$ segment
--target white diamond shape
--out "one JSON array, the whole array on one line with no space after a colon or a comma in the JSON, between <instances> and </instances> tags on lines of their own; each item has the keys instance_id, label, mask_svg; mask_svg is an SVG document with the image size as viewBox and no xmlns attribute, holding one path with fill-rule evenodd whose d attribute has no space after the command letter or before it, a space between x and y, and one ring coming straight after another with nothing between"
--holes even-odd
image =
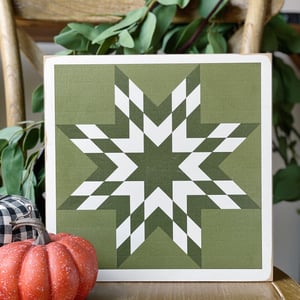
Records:
<instances>
[{"instance_id":1,"label":"white diamond shape","mask_svg":"<svg viewBox=\"0 0 300 300\"><path fill-rule=\"evenodd\" d=\"M78 124L76 125L88 138L93 139L106 139L108 138L99 127L94 124Z\"/></svg>"},{"instance_id":2,"label":"white diamond shape","mask_svg":"<svg viewBox=\"0 0 300 300\"><path fill-rule=\"evenodd\" d=\"M225 194L230 195L244 195L246 194L234 181L230 180L215 180L214 183L221 189L222 189Z\"/></svg>"},{"instance_id":3,"label":"white diamond shape","mask_svg":"<svg viewBox=\"0 0 300 300\"><path fill-rule=\"evenodd\" d=\"M173 240L186 254L187 252L187 236L185 232L174 222L173 223Z\"/></svg>"},{"instance_id":4,"label":"white diamond shape","mask_svg":"<svg viewBox=\"0 0 300 300\"><path fill-rule=\"evenodd\" d=\"M89 139L71 139L72 142L84 153L103 153L102 151L94 142Z\"/></svg>"},{"instance_id":5,"label":"white diamond shape","mask_svg":"<svg viewBox=\"0 0 300 300\"><path fill-rule=\"evenodd\" d=\"M100 187L100 185L104 182L100 181L84 181L72 194L72 196L87 196L92 194L96 189Z\"/></svg>"}]
</instances>

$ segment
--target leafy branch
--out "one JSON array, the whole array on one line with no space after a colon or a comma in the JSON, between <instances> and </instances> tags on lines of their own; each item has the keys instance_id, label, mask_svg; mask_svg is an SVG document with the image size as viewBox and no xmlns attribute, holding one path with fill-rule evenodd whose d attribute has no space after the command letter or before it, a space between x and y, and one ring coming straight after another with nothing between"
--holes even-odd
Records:
<instances>
[{"instance_id":1,"label":"leafy branch","mask_svg":"<svg viewBox=\"0 0 300 300\"><path fill-rule=\"evenodd\" d=\"M180 47L182 48L177 49L177 53L183 53L192 46L198 37L209 23L209 22L211 19L217 12L220 7L225 5L228 1L220 0L217 3L210 12L207 17L204 18L197 28L194 33L191 37L185 44Z\"/></svg>"},{"instance_id":2,"label":"leafy branch","mask_svg":"<svg viewBox=\"0 0 300 300\"><path fill-rule=\"evenodd\" d=\"M43 120L39 122L26 122L24 127L18 126L8 127L0 130L0 163L1 167L0 194L10 194L23 195L27 198L35 201L37 194L37 190L44 191L44 161L41 167L38 166L43 158L44 128ZM27 154L31 151L30 155Z\"/></svg>"}]
</instances>

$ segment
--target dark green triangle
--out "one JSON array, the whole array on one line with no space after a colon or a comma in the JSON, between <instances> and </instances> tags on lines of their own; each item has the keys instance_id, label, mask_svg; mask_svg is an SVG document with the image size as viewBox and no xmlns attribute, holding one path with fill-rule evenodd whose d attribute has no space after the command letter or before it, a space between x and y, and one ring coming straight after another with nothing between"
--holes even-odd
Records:
<instances>
[{"instance_id":1,"label":"dark green triangle","mask_svg":"<svg viewBox=\"0 0 300 300\"><path fill-rule=\"evenodd\" d=\"M163 102L178 85L194 70L196 65L194 64L147 64L147 71L145 71L145 65L133 64L135 65L118 65L118 68L126 75L143 91L145 95L151 99L156 106ZM159 77L158 74L158 66L159 68Z\"/></svg>"},{"instance_id":2,"label":"dark green triangle","mask_svg":"<svg viewBox=\"0 0 300 300\"><path fill-rule=\"evenodd\" d=\"M123 253L120 253L120 261L123 260L120 266L121 269L198 269L199 265L190 257L183 252L166 233L162 229L158 227L152 233L138 249L130 256L129 255L125 261L123 259L126 252L126 246L123 247ZM195 251L193 254L196 255ZM199 252L200 255L200 249Z\"/></svg>"}]
</instances>

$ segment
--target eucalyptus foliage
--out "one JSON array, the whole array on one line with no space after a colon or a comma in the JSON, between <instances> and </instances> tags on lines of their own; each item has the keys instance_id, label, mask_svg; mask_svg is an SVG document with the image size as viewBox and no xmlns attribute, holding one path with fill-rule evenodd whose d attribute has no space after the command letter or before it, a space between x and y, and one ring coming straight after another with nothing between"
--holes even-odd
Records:
<instances>
[{"instance_id":1,"label":"eucalyptus foliage","mask_svg":"<svg viewBox=\"0 0 300 300\"><path fill-rule=\"evenodd\" d=\"M223 0L199 1L198 10L198 16L188 23L182 24L173 22L175 16L178 11L183 9L189 4L190 0L146 0L145 5L122 16L119 22L112 24L103 24L97 25L78 23L70 23L55 37L54 41L66 49L58 54L77 55L132 54L178 53L226 53L230 52L228 44L229 39L241 25L237 23L227 23L220 21L218 17L230 0ZM300 139L300 135L294 125L293 109L300 102L300 82L291 67L278 57L274 55L273 62L273 126L275 134L273 142L273 151L279 154L286 166L274 175L274 202L285 200L292 201L300 199L300 177L299 154L295 149ZM21 193L25 192L33 194L33 189L39 186L41 177L32 171L37 152L33 158L25 160L27 148L22 145L27 144L33 145L37 135L36 126L24 128L4 129L0 132L0 140L2 191L7 192ZM266 24L260 52L267 52L300 53L300 36L285 21L281 15L276 15ZM33 92L33 106L35 111L43 111L43 89L41 85ZM10 172L16 172L15 183L7 179ZM8 162L14 165L9 171ZM26 180L32 183L27 184Z\"/></svg>"},{"instance_id":2,"label":"eucalyptus foliage","mask_svg":"<svg viewBox=\"0 0 300 300\"><path fill-rule=\"evenodd\" d=\"M0 163L1 167L0 186L0 194L4 195L8 194L15 195L22 195L34 202L36 198L40 196L44 191L44 163L43 154L44 132L44 127L43 122L29 122L24 124L24 127L20 126L14 126L5 128L0 131Z\"/></svg>"}]
</instances>

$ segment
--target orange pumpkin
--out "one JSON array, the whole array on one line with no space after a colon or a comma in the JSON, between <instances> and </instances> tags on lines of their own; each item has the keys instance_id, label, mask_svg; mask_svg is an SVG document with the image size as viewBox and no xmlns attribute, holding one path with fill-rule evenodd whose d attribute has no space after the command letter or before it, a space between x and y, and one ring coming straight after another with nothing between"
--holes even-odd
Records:
<instances>
[{"instance_id":1,"label":"orange pumpkin","mask_svg":"<svg viewBox=\"0 0 300 300\"><path fill-rule=\"evenodd\" d=\"M43 225L38 219L24 218L14 222L15 228L25 225L30 225L37 229L39 237L35 240L28 240L16 242L0 247L0 299L11 300L31 300L35 299L44 300L75 300L85 299L94 285L96 280L98 270L98 266L96 254L94 247L86 240L80 237L64 233L54 234L48 234Z\"/></svg>"}]
</instances>

